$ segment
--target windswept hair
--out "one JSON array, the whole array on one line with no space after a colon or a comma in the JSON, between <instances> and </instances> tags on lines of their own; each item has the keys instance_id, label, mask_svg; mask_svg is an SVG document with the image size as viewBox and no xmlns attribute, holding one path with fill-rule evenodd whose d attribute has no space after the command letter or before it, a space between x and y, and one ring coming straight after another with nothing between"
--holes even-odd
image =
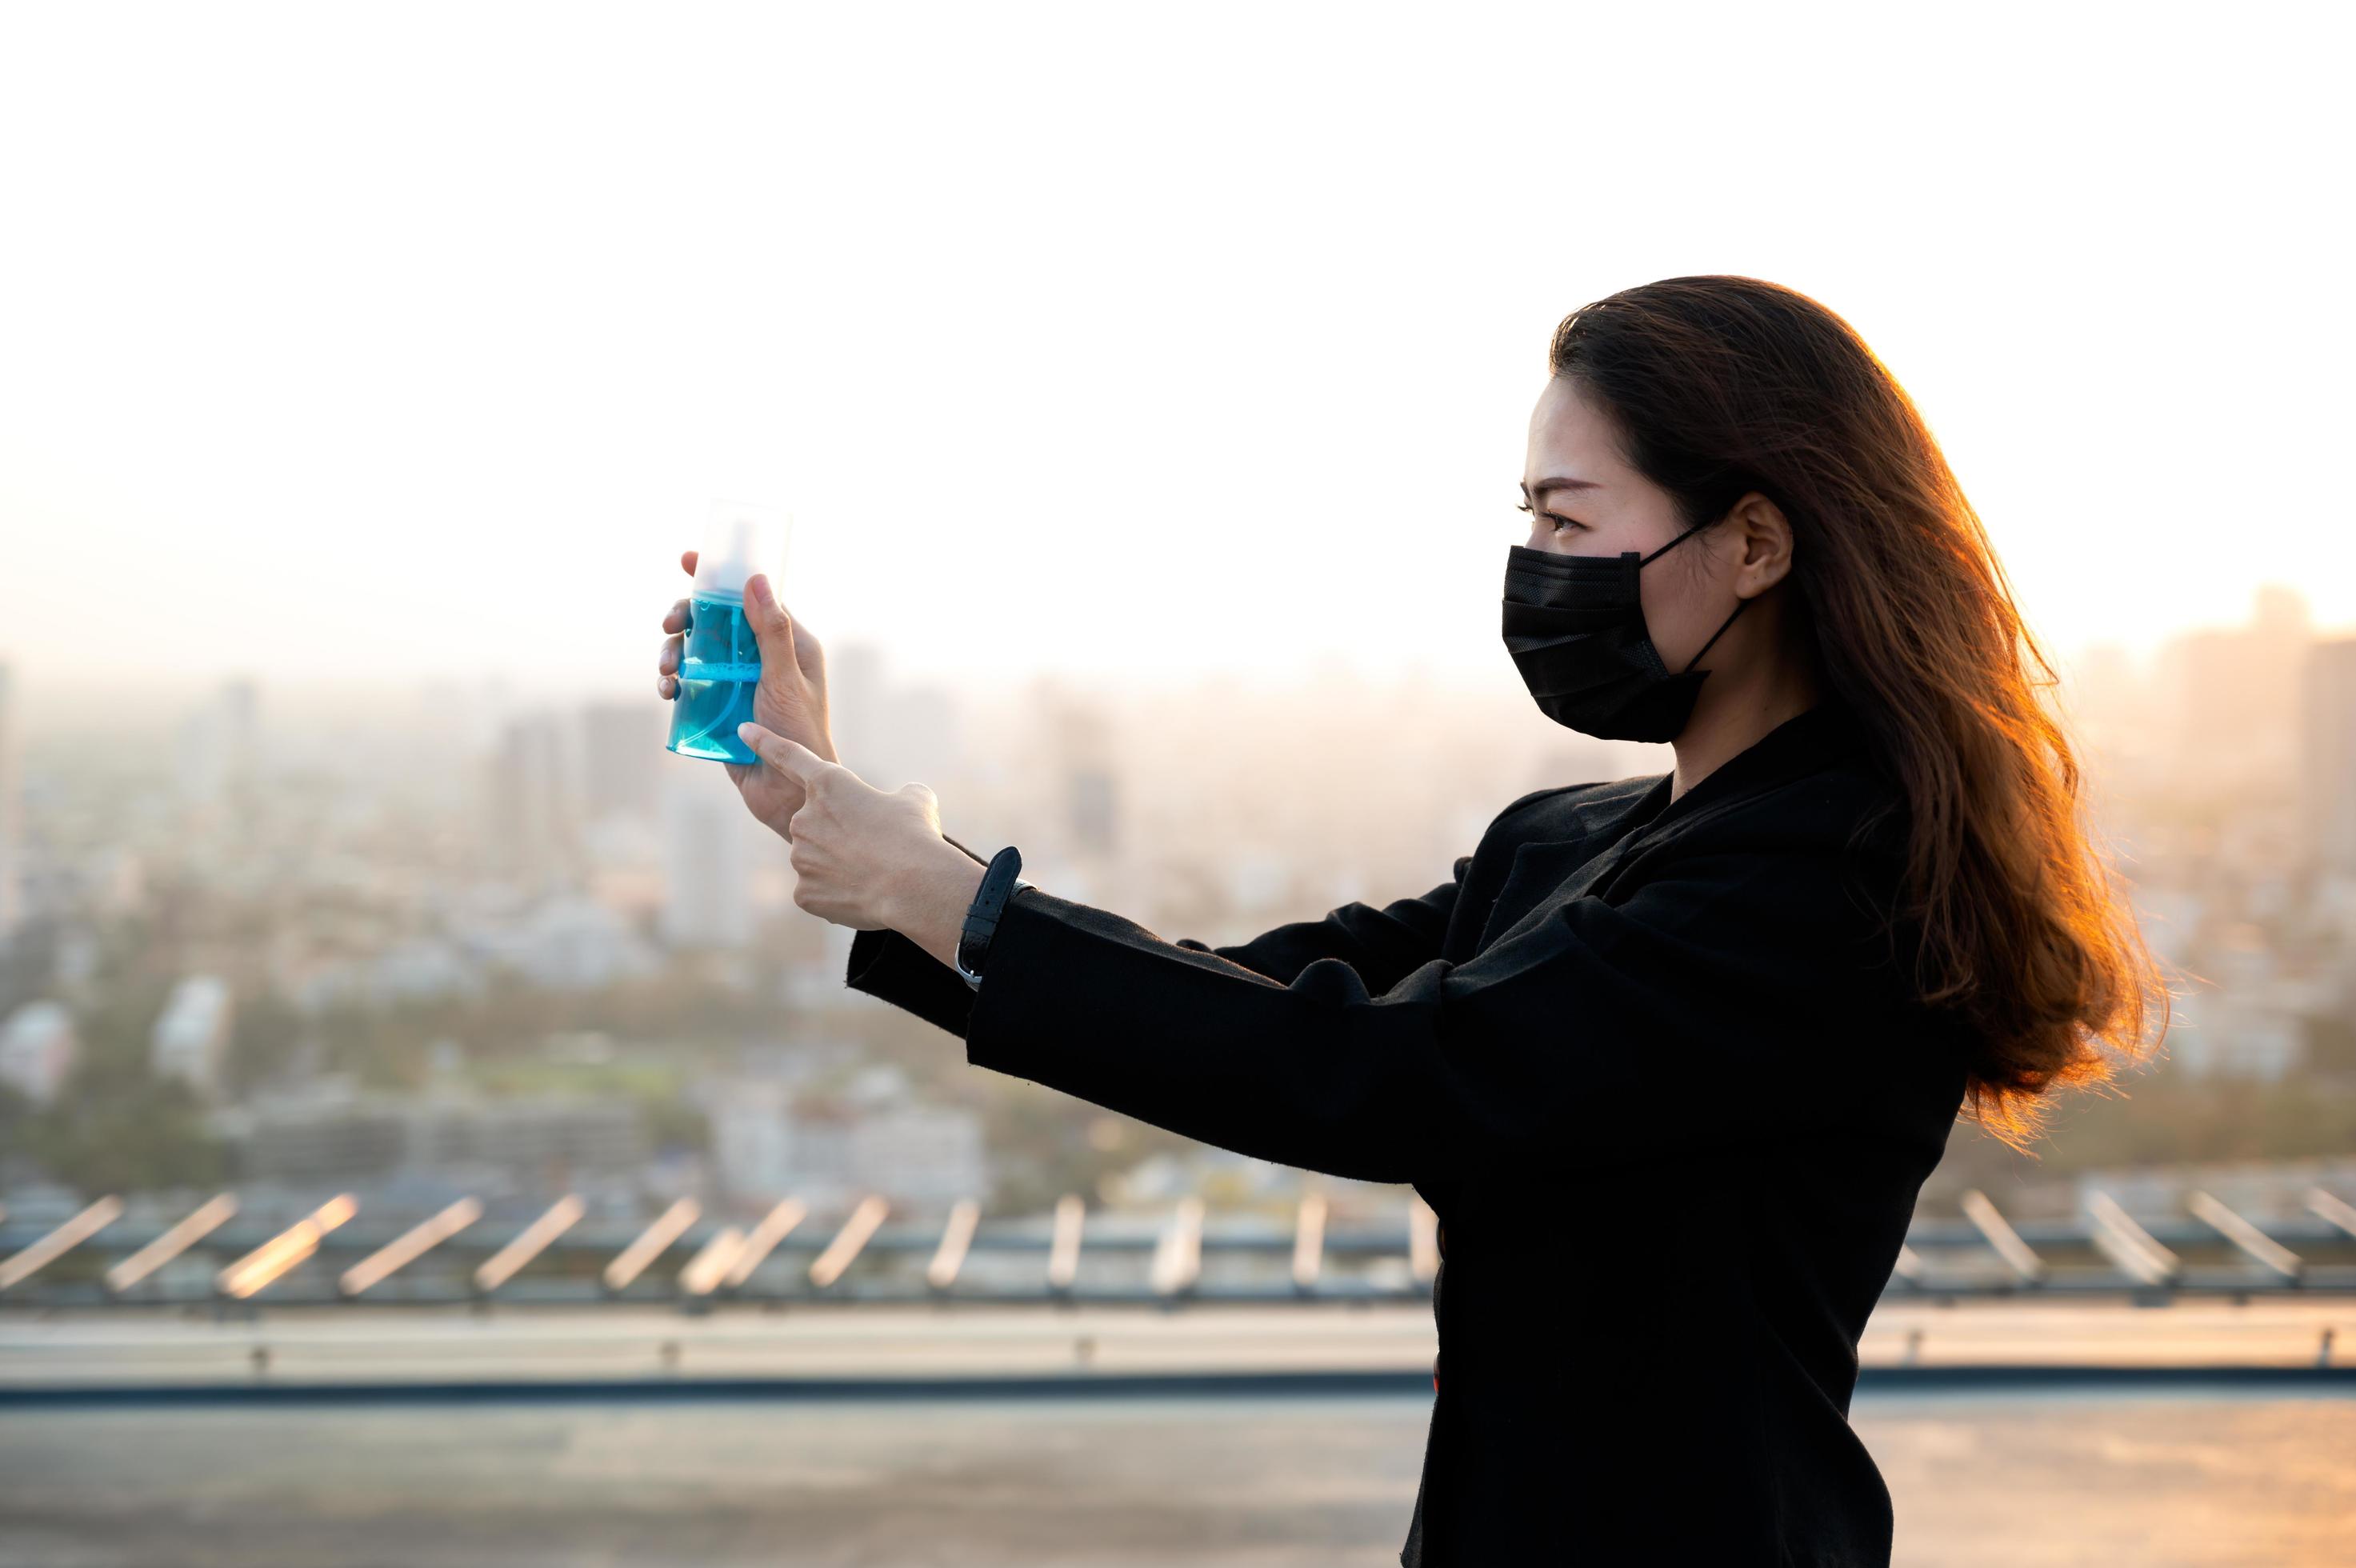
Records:
<instances>
[{"instance_id":1,"label":"windswept hair","mask_svg":"<svg viewBox=\"0 0 2356 1568\"><path fill-rule=\"evenodd\" d=\"M2018 1150L2043 1131L2051 1087L2098 1084L2156 1050L2167 1028L2169 989L2081 813L2081 768L2068 735L2040 695L2059 679L2022 618L1984 527L1912 401L1847 321L1791 288L1743 276L1697 274L1631 287L1571 313L1553 335L1548 363L1611 414L1632 466L1676 498L1687 527L1716 520L1752 489L1776 502L1794 531L1791 583L1823 682L1861 716L1906 814L1902 885L1890 919L1912 934L1917 990L1927 1004L1958 1013L1974 1049L1964 1113Z\"/></svg>"}]
</instances>

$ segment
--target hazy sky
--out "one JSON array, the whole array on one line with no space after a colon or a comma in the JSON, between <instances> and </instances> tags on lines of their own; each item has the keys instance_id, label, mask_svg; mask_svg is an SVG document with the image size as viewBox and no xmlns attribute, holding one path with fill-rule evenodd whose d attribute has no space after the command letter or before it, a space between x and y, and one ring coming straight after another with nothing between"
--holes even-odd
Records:
<instances>
[{"instance_id":1,"label":"hazy sky","mask_svg":"<svg viewBox=\"0 0 2356 1568\"><path fill-rule=\"evenodd\" d=\"M1914 393L1993 532L2029 617L2060 651L2242 618L2260 581L2297 584L2325 628L2356 624L2356 532L2339 466L2352 424L2345 7L1574 7L1168 6L13 5L0 13L0 649L35 687L252 673L270 682L502 674L526 686L648 688L660 615L713 495L767 499L796 514L787 601L828 639L876 639L906 672L1066 671L1124 681L1291 673L1321 656L1512 682L1496 613L1526 427L1551 328L1576 305L1656 276L1734 271L1796 286L1847 317Z\"/></svg>"}]
</instances>

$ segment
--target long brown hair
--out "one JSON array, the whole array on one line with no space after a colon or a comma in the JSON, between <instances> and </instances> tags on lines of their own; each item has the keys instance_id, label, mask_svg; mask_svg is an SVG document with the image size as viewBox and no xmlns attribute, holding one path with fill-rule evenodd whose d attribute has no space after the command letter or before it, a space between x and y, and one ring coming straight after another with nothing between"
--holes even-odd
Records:
<instances>
[{"instance_id":1,"label":"long brown hair","mask_svg":"<svg viewBox=\"0 0 2356 1568\"><path fill-rule=\"evenodd\" d=\"M1907 815L1902 888L1890 918L1914 936L1915 985L1926 1004L1959 1013L1974 1048L1965 1112L2005 1143L2020 1149L2042 1129L2051 1086L2098 1084L2159 1045L2145 1037L2155 1009L2165 1036L2169 990L2082 817L2080 765L2065 729L2040 696L2058 677L2022 618L1984 527L1909 395L1844 318L1798 291L1745 276L1675 277L1625 290L1571 313L1554 333L1548 362L1612 413L1633 467L1675 497L1688 528L1717 520L1751 489L1775 501L1794 531L1791 583L1826 690L1861 715Z\"/></svg>"}]
</instances>

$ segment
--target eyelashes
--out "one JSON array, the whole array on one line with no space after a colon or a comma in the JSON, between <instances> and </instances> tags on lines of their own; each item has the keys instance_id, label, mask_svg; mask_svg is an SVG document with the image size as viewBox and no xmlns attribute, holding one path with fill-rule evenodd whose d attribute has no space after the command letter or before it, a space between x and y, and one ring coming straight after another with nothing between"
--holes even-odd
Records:
<instances>
[{"instance_id":1,"label":"eyelashes","mask_svg":"<svg viewBox=\"0 0 2356 1568\"><path fill-rule=\"evenodd\" d=\"M1516 510L1526 514L1545 516L1558 532L1566 527L1584 529L1585 525L1551 512L1538 514L1528 501L1516 503Z\"/></svg>"}]
</instances>

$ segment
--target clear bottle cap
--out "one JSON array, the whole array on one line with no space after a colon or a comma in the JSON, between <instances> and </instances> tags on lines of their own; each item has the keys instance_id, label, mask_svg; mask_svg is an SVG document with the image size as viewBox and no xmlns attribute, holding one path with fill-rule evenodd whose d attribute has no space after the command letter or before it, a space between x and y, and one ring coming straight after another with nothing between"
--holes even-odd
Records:
<instances>
[{"instance_id":1,"label":"clear bottle cap","mask_svg":"<svg viewBox=\"0 0 2356 1568\"><path fill-rule=\"evenodd\" d=\"M700 551L693 585L694 594L740 600L749 576L766 572L775 580L782 563L790 522L786 514L770 506L720 499L712 503L703 543Z\"/></svg>"}]
</instances>

